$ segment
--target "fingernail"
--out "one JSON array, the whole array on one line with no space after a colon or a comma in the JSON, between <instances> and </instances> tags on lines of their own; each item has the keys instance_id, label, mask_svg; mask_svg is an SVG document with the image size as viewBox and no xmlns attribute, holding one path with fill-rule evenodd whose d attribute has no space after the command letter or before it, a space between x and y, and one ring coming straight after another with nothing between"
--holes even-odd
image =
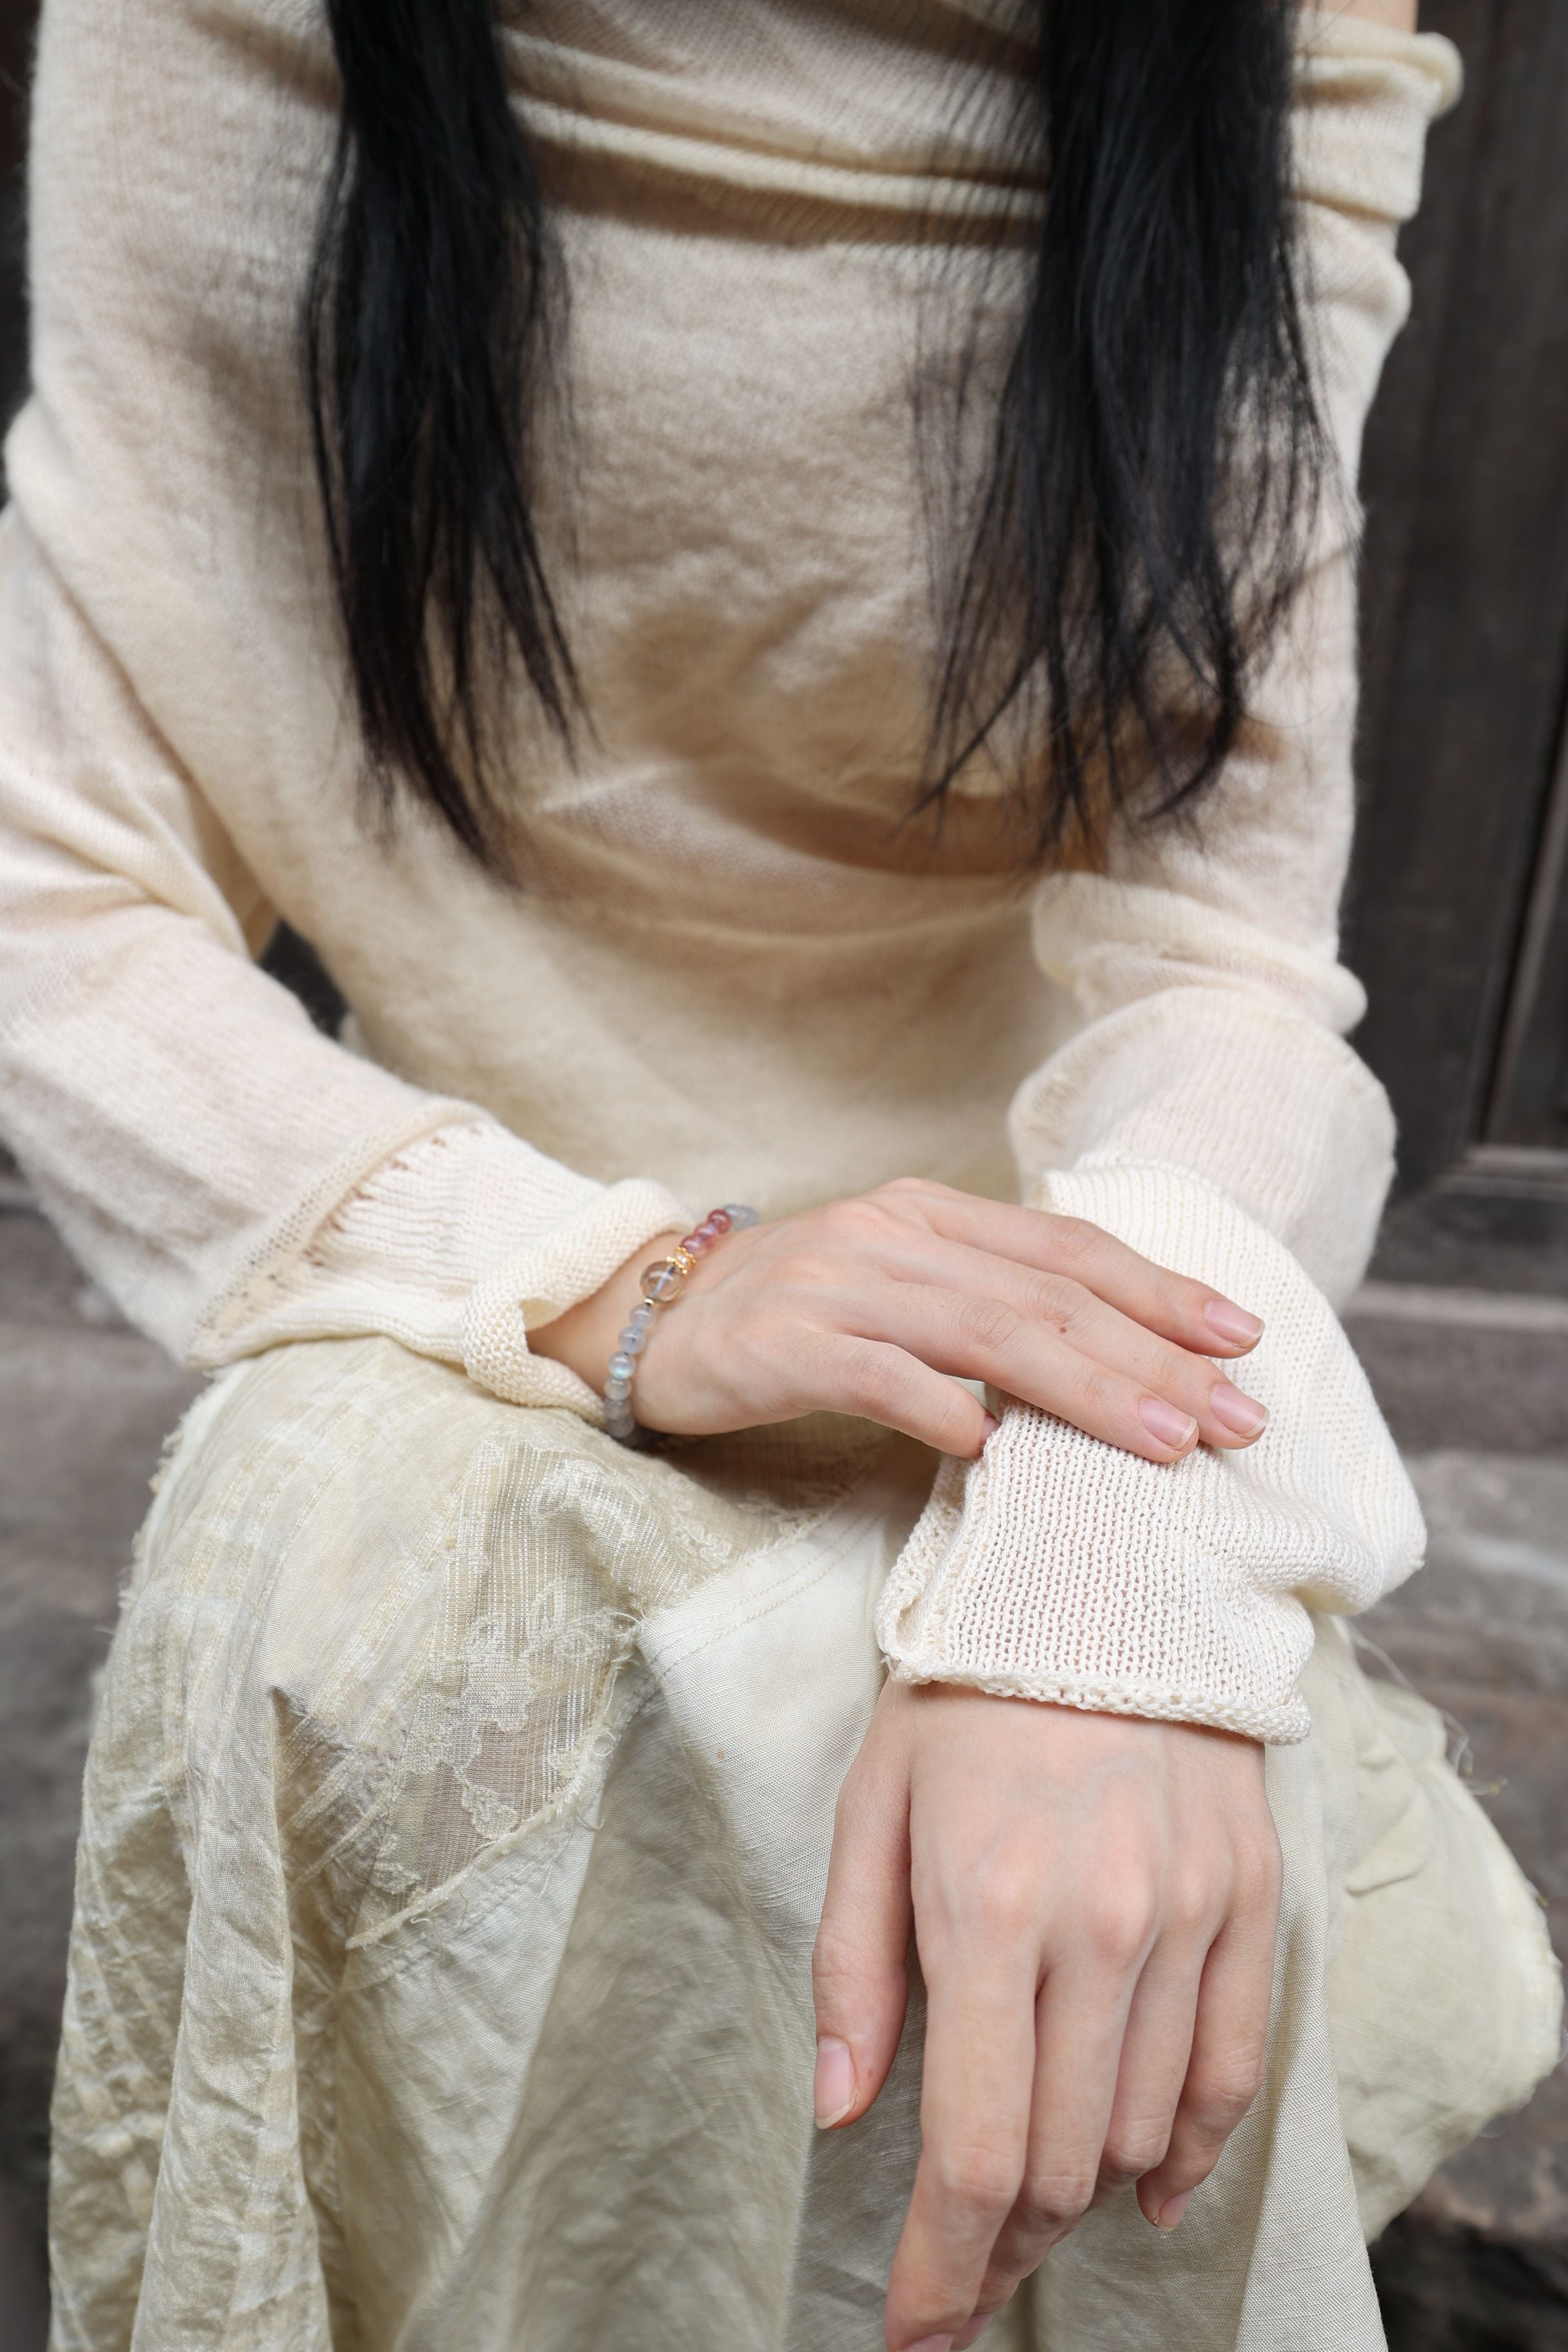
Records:
<instances>
[{"instance_id":1,"label":"fingernail","mask_svg":"<svg viewBox=\"0 0 1568 2352\"><path fill-rule=\"evenodd\" d=\"M1140 1402L1138 1410L1144 1425L1159 1442L1173 1448L1185 1447L1197 1430L1197 1422L1163 1400L1153 1396L1145 1396Z\"/></svg>"},{"instance_id":2,"label":"fingernail","mask_svg":"<svg viewBox=\"0 0 1568 2352\"><path fill-rule=\"evenodd\" d=\"M1205 1321L1217 1335L1234 1344L1252 1344L1258 1339L1264 1328L1260 1319L1227 1300L1215 1297L1206 1302L1203 1311Z\"/></svg>"},{"instance_id":3,"label":"fingernail","mask_svg":"<svg viewBox=\"0 0 1568 2352\"><path fill-rule=\"evenodd\" d=\"M815 2116L817 2127L827 2128L842 2118L854 2104L855 2073L849 2047L837 2038L826 2037L817 2042L814 2087Z\"/></svg>"},{"instance_id":4,"label":"fingernail","mask_svg":"<svg viewBox=\"0 0 1568 2352\"><path fill-rule=\"evenodd\" d=\"M1210 1410L1222 1425L1234 1433L1244 1436L1254 1436L1265 1424L1268 1417L1267 1409L1228 1381L1221 1380L1210 1391Z\"/></svg>"},{"instance_id":5,"label":"fingernail","mask_svg":"<svg viewBox=\"0 0 1568 2352\"><path fill-rule=\"evenodd\" d=\"M1163 2231L1173 2231L1184 2216L1190 2202L1193 2191L1187 2190L1170 2200L1161 2207L1156 2225Z\"/></svg>"},{"instance_id":6,"label":"fingernail","mask_svg":"<svg viewBox=\"0 0 1568 2352\"><path fill-rule=\"evenodd\" d=\"M997 1417L986 1411L984 1415L982 1444L986 1443L1000 1425Z\"/></svg>"}]
</instances>

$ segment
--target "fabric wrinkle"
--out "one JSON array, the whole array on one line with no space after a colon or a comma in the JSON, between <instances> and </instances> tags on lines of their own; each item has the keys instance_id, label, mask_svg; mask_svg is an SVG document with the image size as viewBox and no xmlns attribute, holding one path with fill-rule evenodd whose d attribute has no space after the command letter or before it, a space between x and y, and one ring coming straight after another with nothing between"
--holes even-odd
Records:
<instances>
[{"instance_id":1,"label":"fabric wrinkle","mask_svg":"<svg viewBox=\"0 0 1568 2352\"><path fill-rule=\"evenodd\" d=\"M885 1672L1216 1723L1265 1737L1289 1888L1268 2090L1172 2242L1121 2201L1090 2217L995 2331L999 2347L1370 2352L1377 2340L1361 2232L1554 2054L1558 1993L1538 1914L1414 1703L1367 1693L1330 1625L1415 1568L1419 1517L1333 1316L1364 1265L1393 1163L1387 1101L1344 1041L1362 1006L1336 940L1353 802L1353 483L1364 413L1409 297L1394 239L1418 196L1425 129L1458 89L1451 46L1304 12L1294 115L1308 333L1342 490L1202 826L1121 830L1027 891L1007 814L983 765L959 779L940 832L908 822L938 646L912 389L972 436L1011 348L1038 176L1012 134L1024 54L988 0L778 0L767 9L550 0L545 49L508 30L571 281L572 448L551 415L538 499L598 736L575 769L519 696L516 893L480 874L416 810L367 844L298 385L297 295L332 131L325 30L288 0L164 0L127 43L121 0L50 0L39 35L29 200L35 389L8 436L0 591L0 1117L28 1181L83 1264L143 1330L216 1372L164 1467L110 1658L90 1753L55 2139L56 2352L789 2352L879 2346L881 2290L918 2143L920 1998L889 2091L851 2134L812 2131L809 1950L836 1790ZM910 1174L1094 1221L1265 1311L1269 1434L1251 1454L1157 1473L1015 1402L973 1471L831 1418L631 1457L604 1437L595 1394L528 1339L703 1201L740 1196L779 1217ZM277 917L310 940L352 1011L335 1041L254 960ZM1475 2018L1478 1936L1518 1999Z\"/></svg>"},{"instance_id":2,"label":"fabric wrinkle","mask_svg":"<svg viewBox=\"0 0 1568 2352\"><path fill-rule=\"evenodd\" d=\"M709 2352L827 2341L875 2352L887 2267L918 2149L920 1988L889 2090L851 2134L813 2131L810 1959L838 1787L879 1688L876 1599L931 1489L932 1456L852 1423L705 1444L634 1468L574 1415L509 1406L385 1339L283 1349L228 1373L195 1406L163 1476L108 1672L89 1777L79 1913L58 2093L58 2352L122 2341L267 2352L282 2343L422 2352L458 2341L556 2352L622 2340ZM1491 1827L1446 1764L1441 1722L1415 1698L1363 1682L1342 1629L1320 1615L1303 1679L1312 1728L1268 1765L1288 1878L1268 2085L1173 2244L1121 2200L1090 2216L1016 2301L1000 2339L1015 2352L1152 2352L1188 2326L1215 2352L1372 2352L1380 2341L1363 2243L1440 2158L1556 2057L1557 1981L1538 1911Z\"/></svg>"}]
</instances>

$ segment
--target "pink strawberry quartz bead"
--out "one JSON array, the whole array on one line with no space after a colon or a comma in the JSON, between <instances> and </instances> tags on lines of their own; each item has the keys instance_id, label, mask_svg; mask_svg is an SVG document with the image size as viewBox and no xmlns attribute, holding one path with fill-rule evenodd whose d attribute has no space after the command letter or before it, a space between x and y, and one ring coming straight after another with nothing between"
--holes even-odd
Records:
<instances>
[{"instance_id":1,"label":"pink strawberry quartz bead","mask_svg":"<svg viewBox=\"0 0 1568 2352\"><path fill-rule=\"evenodd\" d=\"M694 1256L700 1256L728 1232L756 1224L759 1221L757 1212L742 1204L728 1204L710 1211L700 1223L680 1240L678 1247Z\"/></svg>"}]
</instances>

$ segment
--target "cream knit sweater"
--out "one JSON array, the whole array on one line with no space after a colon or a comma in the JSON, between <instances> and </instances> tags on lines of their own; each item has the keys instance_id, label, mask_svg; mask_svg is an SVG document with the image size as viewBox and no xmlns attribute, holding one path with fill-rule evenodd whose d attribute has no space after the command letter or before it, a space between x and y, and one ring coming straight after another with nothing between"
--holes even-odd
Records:
<instances>
[{"instance_id":1,"label":"cream knit sweater","mask_svg":"<svg viewBox=\"0 0 1568 2352\"><path fill-rule=\"evenodd\" d=\"M1353 590L1349 502L1324 538L1247 738L1195 833L1119 841L1104 875L1055 875L1025 902L984 775L963 782L941 839L904 826L933 648L910 391L918 366L940 398L971 321L984 362L1004 347L1033 188L1009 167L999 125L1021 60L983 0L558 1L516 49L573 275L574 450L544 497L599 743L574 771L521 701L516 714L523 893L484 880L416 815L378 840L356 814L356 768L295 385L294 306L333 120L320 11L305 0L146 0L130 38L120 0L47 0L35 107L31 213L35 391L6 447L13 502L0 528L0 1122L61 1231L132 1318L193 1362L215 1365L285 1340L373 1330L456 1363L500 1398L597 1413L596 1399L526 1340L654 1233L727 1196L777 1214L908 1171L1078 1212L1242 1299L1269 1324L1247 1377L1273 1417L1256 1448L1156 1469L1015 1406L976 1469L946 1473L884 1596L879 1633L895 1672L1296 1738L1307 1600L1359 1608L1417 1564L1415 1504L1331 1310L1368 1252L1390 1166L1387 1106L1342 1040L1362 1005L1334 944L1352 806ZM1406 292L1393 238L1416 200L1425 126L1458 87L1449 45L1310 15L1302 19L1298 159L1320 369L1344 478ZM252 961L280 915L312 940L353 1008L350 1049L324 1039Z\"/></svg>"}]
</instances>

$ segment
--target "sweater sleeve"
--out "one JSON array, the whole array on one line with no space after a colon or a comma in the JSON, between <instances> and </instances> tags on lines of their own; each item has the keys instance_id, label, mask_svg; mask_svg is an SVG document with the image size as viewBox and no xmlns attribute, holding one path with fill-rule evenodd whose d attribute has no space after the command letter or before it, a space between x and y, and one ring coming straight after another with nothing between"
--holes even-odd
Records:
<instances>
[{"instance_id":1,"label":"sweater sleeve","mask_svg":"<svg viewBox=\"0 0 1568 2352\"><path fill-rule=\"evenodd\" d=\"M473 1104L417 1088L317 1033L294 998L253 962L273 913L108 650L58 579L19 507L0 524L0 1126L47 1210L84 1265L141 1327L185 1360L212 1367L279 1341L379 1331L458 1364L500 1395L598 1414L598 1399L563 1368L529 1354L526 1330L592 1291L644 1241L688 1219L665 1186L639 1179L605 1186L542 1155Z\"/></svg>"},{"instance_id":2,"label":"sweater sleeve","mask_svg":"<svg viewBox=\"0 0 1568 2352\"><path fill-rule=\"evenodd\" d=\"M1355 687L1353 485L1364 415L1408 299L1394 237L1417 200L1425 127L1458 94L1458 59L1447 42L1310 13L1302 18L1295 138L1310 329L1336 471L1312 563L1258 691L1246 736L1198 824L1125 835L1100 873L1054 875L1038 891L1034 934L1042 969L1077 998L1082 1027L1016 1095L1010 1125L1026 1202L1094 1221L1152 1258L1216 1286L1266 1319L1243 1379L1271 1416L1253 1447L1149 1465L1012 1401L978 1465L949 1464L883 1595L878 1631L894 1674L907 1680L950 1679L1088 1708L1206 1723L1274 1741L1303 1737L1309 1723L1295 1685L1312 1643L1306 1608L1363 1609L1419 1565L1426 1538L1413 1492L1334 1311L1365 1265L1392 1169L1393 1123L1383 1090L1344 1041L1364 998L1338 961L1337 910L1350 845Z\"/></svg>"},{"instance_id":3,"label":"sweater sleeve","mask_svg":"<svg viewBox=\"0 0 1568 2352\"><path fill-rule=\"evenodd\" d=\"M43 13L32 99L28 212L33 383L5 446L9 503L0 525L0 1129L70 1246L134 1321L186 1360L214 1367L278 1341L378 1331L458 1365L504 1397L598 1410L596 1398L562 1368L530 1357L526 1330L587 1294L647 1239L688 1219L667 1189L648 1181L604 1185L545 1157L473 1102L414 1083L325 1037L255 961L277 919L258 866L328 892L334 847L365 855L353 812L355 754L336 660L309 658L331 624L310 551L320 545L298 383L297 297L333 124L320 13L167 5L147 10L131 44L116 0L53 0ZM281 854L280 778L305 788L319 779L320 872ZM226 669L217 613L251 630L243 660ZM395 917L394 899L348 908L344 935ZM416 857L437 888L447 844L431 837Z\"/></svg>"}]
</instances>

